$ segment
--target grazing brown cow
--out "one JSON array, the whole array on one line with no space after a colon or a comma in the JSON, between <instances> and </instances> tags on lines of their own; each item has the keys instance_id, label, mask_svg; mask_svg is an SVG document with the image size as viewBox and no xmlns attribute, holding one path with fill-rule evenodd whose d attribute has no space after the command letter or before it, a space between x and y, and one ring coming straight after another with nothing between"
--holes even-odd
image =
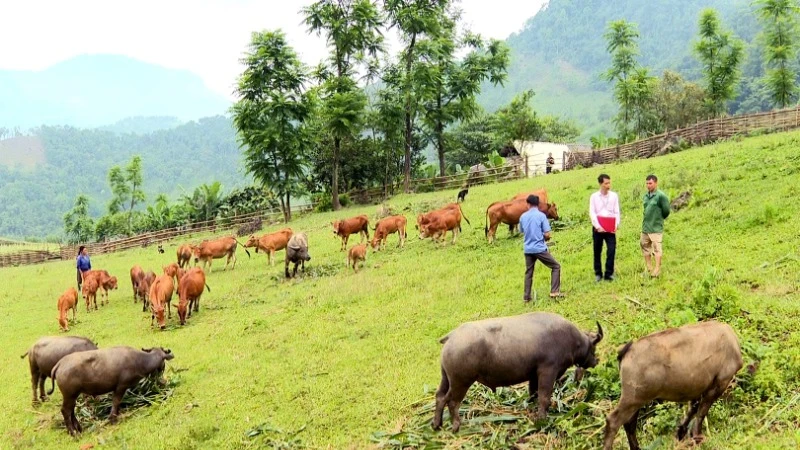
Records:
<instances>
[{"instance_id":1,"label":"grazing brown cow","mask_svg":"<svg viewBox=\"0 0 800 450\"><path fill-rule=\"evenodd\" d=\"M399 236L399 240L398 247L403 247L407 237L406 230L407 220L405 216L401 215L397 215L383 218L377 223L371 244L374 250L384 249L389 235L397 232Z\"/></svg>"},{"instance_id":2,"label":"grazing brown cow","mask_svg":"<svg viewBox=\"0 0 800 450\"><path fill-rule=\"evenodd\" d=\"M202 260L202 265L204 272L207 264L209 274L211 271L211 266L213 259L217 259L227 257L224 269L225 271L229 263L233 260L233 265L232 269L235 269L236 259L235 251L236 253L237 244L242 245L232 236L228 236L212 240L207 240L202 242L198 246L194 247L195 265ZM249 251L245 248L245 253L250 257Z\"/></svg>"},{"instance_id":3,"label":"grazing brown cow","mask_svg":"<svg viewBox=\"0 0 800 450\"><path fill-rule=\"evenodd\" d=\"M293 230L290 228L285 228L279 231L258 237L251 235L244 246L245 248L256 247L256 254L260 250L268 253L268 263L273 266L275 262L275 253L286 248L287 243L293 234Z\"/></svg>"},{"instance_id":4,"label":"grazing brown cow","mask_svg":"<svg viewBox=\"0 0 800 450\"><path fill-rule=\"evenodd\" d=\"M144 277L144 272L140 265L134 265L130 270L130 277L133 289L134 304L137 300L137 288L139 283Z\"/></svg>"},{"instance_id":5,"label":"grazing brown cow","mask_svg":"<svg viewBox=\"0 0 800 450\"><path fill-rule=\"evenodd\" d=\"M353 269L356 274L358 270L357 266L359 261L365 262L367 254L367 245L362 243L351 248L348 253L347 262L348 268L352 264Z\"/></svg>"},{"instance_id":6,"label":"grazing brown cow","mask_svg":"<svg viewBox=\"0 0 800 450\"><path fill-rule=\"evenodd\" d=\"M446 245L446 235L449 230L453 233L453 238L452 243L455 244L460 228L460 223L462 216L459 210L447 210L440 211L435 214L429 214L427 221L419 226L420 230L420 239L431 237L436 242L441 236L443 245Z\"/></svg>"},{"instance_id":7,"label":"grazing brown cow","mask_svg":"<svg viewBox=\"0 0 800 450\"><path fill-rule=\"evenodd\" d=\"M487 209L486 213L485 234L489 243L493 243L498 225L502 223L509 225L509 232L513 235L514 229L519 223L521 215L528 211L528 204L526 200L516 200L505 202L506 201L492 203Z\"/></svg>"},{"instance_id":8,"label":"grazing brown cow","mask_svg":"<svg viewBox=\"0 0 800 450\"><path fill-rule=\"evenodd\" d=\"M60 296L58 300L58 305L59 315L58 320L61 330L69 332L67 316L68 311L71 309L73 314L73 323L76 319L76 315L78 294L76 288L71 287Z\"/></svg>"},{"instance_id":9,"label":"grazing brown cow","mask_svg":"<svg viewBox=\"0 0 800 450\"><path fill-rule=\"evenodd\" d=\"M143 312L147 311L150 288L154 282L157 276L153 271L148 271L139 281L137 285L137 296L142 300L143 308Z\"/></svg>"},{"instance_id":10,"label":"grazing brown cow","mask_svg":"<svg viewBox=\"0 0 800 450\"><path fill-rule=\"evenodd\" d=\"M175 283L175 291L176 293L179 287L179 283L180 279L183 274L183 270L179 267L177 263L171 263L162 268L164 274L171 277Z\"/></svg>"},{"instance_id":11,"label":"grazing brown cow","mask_svg":"<svg viewBox=\"0 0 800 450\"><path fill-rule=\"evenodd\" d=\"M548 219L559 220L557 205L554 203L548 203L548 195L546 189L540 189L535 191L518 194L512 198L512 201L517 200L526 200L529 195L536 195L539 199L539 210L547 216Z\"/></svg>"},{"instance_id":12,"label":"grazing brown cow","mask_svg":"<svg viewBox=\"0 0 800 450\"><path fill-rule=\"evenodd\" d=\"M178 248L177 253L177 263L180 268L186 268L189 264L192 256L194 252L194 248L188 244L183 244Z\"/></svg>"},{"instance_id":13,"label":"grazing brown cow","mask_svg":"<svg viewBox=\"0 0 800 450\"><path fill-rule=\"evenodd\" d=\"M95 277L90 277L92 278L85 279L82 288L82 295L85 300L87 311L87 313L90 312L90 305L93 301L95 310L99 309L98 308L96 298L97 290L99 289L99 285Z\"/></svg>"},{"instance_id":14,"label":"grazing brown cow","mask_svg":"<svg viewBox=\"0 0 800 450\"><path fill-rule=\"evenodd\" d=\"M210 292L210 289L206 283L204 272L198 268L193 268L182 275L180 282L178 292L179 299L178 310L180 324L184 326L187 315L187 305L188 307L188 317L191 317L192 308L197 313L199 310L199 303L204 287Z\"/></svg>"},{"instance_id":15,"label":"grazing brown cow","mask_svg":"<svg viewBox=\"0 0 800 450\"><path fill-rule=\"evenodd\" d=\"M160 275L155 281L150 288L149 297L151 309L151 328L153 325L153 319L157 320L159 326L162 330L165 328L164 307L166 305L168 314L168 318L171 318L171 309L170 304L174 290L172 277L165 275Z\"/></svg>"},{"instance_id":16,"label":"grazing brown cow","mask_svg":"<svg viewBox=\"0 0 800 450\"><path fill-rule=\"evenodd\" d=\"M361 236L361 242L364 242L364 235L368 241L369 237L369 218L365 215L361 215L343 220L338 220L331 222L334 236L339 236L342 240L341 250L344 251L351 234L359 233Z\"/></svg>"},{"instance_id":17,"label":"grazing brown cow","mask_svg":"<svg viewBox=\"0 0 800 450\"><path fill-rule=\"evenodd\" d=\"M630 448L634 450L639 449L636 432L639 409L656 399L690 403L689 411L678 427L677 438L683 441L693 416L695 422L690 434L697 445L703 442L702 424L711 406L725 391L743 364L740 348L736 334L729 325L714 321L686 325L650 334L635 342L629 342L618 352L622 393L618 406L607 418L603 449L610 450L620 426L624 425Z\"/></svg>"},{"instance_id":18,"label":"grazing brown cow","mask_svg":"<svg viewBox=\"0 0 800 450\"><path fill-rule=\"evenodd\" d=\"M93 279L98 283L98 287L101 291L101 305L108 304L108 291L110 290L117 289L117 278L111 275L105 270L90 270L83 274L84 282L89 279Z\"/></svg>"},{"instance_id":19,"label":"grazing brown cow","mask_svg":"<svg viewBox=\"0 0 800 450\"><path fill-rule=\"evenodd\" d=\"M431 221L436 217L441 216L443 212L450 211L454 211L458 212L460 218L458 219L459 223L459 232L461 231L460 222L462 217L467 223L471 225L471 224L467 217L463 213L462 209L458 203L450 203L439 209L422 214L417 215L417 223L415 227L418 231L423 225L425 225Z\"/></svg>"}]
</instances>

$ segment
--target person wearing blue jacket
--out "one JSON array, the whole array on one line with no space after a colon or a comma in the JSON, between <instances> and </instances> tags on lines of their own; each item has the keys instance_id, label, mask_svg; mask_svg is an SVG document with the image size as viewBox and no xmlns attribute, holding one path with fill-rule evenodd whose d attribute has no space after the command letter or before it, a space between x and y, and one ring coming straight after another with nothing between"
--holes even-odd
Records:
<instances>
[{"instance_id":1,"label":"person wearing blue jacket","mask_svg":"<svg viewBox=\"0 0 800 450\"><path fill-rule=\"evenodd\" d=\"M91 270L91 264L87 249L83 246L80 245L78 255L76 260L77 274L78 291L81 291L81 286L83 281L84 273Z\"/></svg>"}]
</instances>

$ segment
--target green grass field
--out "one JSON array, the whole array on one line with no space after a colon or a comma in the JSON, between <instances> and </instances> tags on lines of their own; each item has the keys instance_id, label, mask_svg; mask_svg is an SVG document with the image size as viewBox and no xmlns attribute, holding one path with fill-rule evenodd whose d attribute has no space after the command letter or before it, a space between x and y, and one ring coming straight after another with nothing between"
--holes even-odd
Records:
<instances>
[{"instance_id":1,"label":"green grass field","mask_svg":"<svg viewBox=\"0 0 800 450\"><path fill-rule=\"evenodd\" d=\"M120 278L120 290L110 292L111 304L87 315L82 305L69 333L91 337L101 345L166 346L176 354L165 375L178 381L174 394L164 403L123 413L119 425L83 423L85 431L76 441L65 432L60 412L60 392L39 407L32 407L27 361L18 358L39 336L58 335L56 300L76 280L72 261L0 270L0 325L5 339L0 354L0 403L6 405L0 421L0 448L77 448L85 443L118 449L168 448L173 449L283 447L374 448L373 432L397 432L433 415L419 416L439 382L439 338L464 321L540 310L558 312L587 330L599 319L608 336L599 346L600 365L577 386L570 381L562 387L564 404L551 410L551 422L542 426L526 421L527 435L518 448L598 448L604 419L620 395L615 351L626 341L666 327L691 322L699 317L718 316L735 326L747 364L758 364L754 374L742 371L732 392L712 407L706 428L707 448L796 448L800 443L800 294L799 254L800 132L758 137L685 151L656 159L635 161L471 189L463 208L472 225L466 225L458 243L441 248L415 237L412 220L418 209L456 199L456 191L394 197L388 204L410 217L410 239L404 249L396 249L397 235L390 237L388 251L369 254L365 269L355 274L345 268L345 255L330 230L331 219L365 213L374 217L376 206L305 216L290 225L309 234L311 258L304 278L284 282L282 263L269 268L262 253L248 259L240 248L237 269L223 272L217 259L198 313L180 328L175 314L164 332L149 328L150 316L133 303L128 271L134 263L154 270L174 260L175 242L160 256L154 247L92 258L93 268L104 268ZM509 239L507 229L499 229L496 245L487 246L482 228L484 210L490 202L545 186L564 219L564 227L555 232L551 250L562 265L562 286L568 297L557 302L547 299L550 272L537 265L535 281L539 302L527 305L522 303L523 261L520 238ZM618 239L617 282L594 284L588 202L600 172L609 173L624 209ZM662 277L646 278L638 244L644 178L649 172L659 175L661 187L672 199L685 189L694 192L689 205L667 218ZM652 407L639 438L645 448L675 448L674 429L684 405L665 404ZM415 437L452 448L485 446L480 439L498 439L516 424L491 425L465 422L458 437L450 434L447 414L443 431ZM474 386L467 398L474 400L486 392ZM395 446L411 441L408 433L396 436ZM628 448L622 430L617 438L617 448ZM470 433L485 426L489 435ZM523 413L514 405L503 410Z\"/></svg>"}]
</instances>

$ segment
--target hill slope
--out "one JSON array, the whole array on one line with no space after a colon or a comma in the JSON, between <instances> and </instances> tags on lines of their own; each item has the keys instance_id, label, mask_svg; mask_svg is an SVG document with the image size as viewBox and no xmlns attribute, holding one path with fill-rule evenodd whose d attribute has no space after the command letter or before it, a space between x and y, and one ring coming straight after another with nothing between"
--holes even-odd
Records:
<instances>
[{"instance_id":1,"label":"hill slope","mask_svg":"<svg viewBox=\"0 0 800 450\"><path fill-rule=\"evenodd\" d=\"M230 104L227 99L207 88L199 77L188 71L170 69L118 55L83 55L62 62L42 71L0 71L0 96L3 100L0 106L0 126L8 128L18 127L27 128L42 125L66 125L78 127L95 127L110 124L130 116L174 116L184 121L225 113Z\"/></svg>"},{"instance_id":2,"label":"hill slope","mask_svg":"<svg viewBox=\"0 0 800 450\"><path fill-rule=\"evenodd\" d=\"M785 181L797 173L800 132L748 139L686 151L660 158L561 173L547 177L471 189L463 210L472 221L455 245L439 248L412 235L404 249L395 248L397 235L390 236L388 251L369 255L365 268L357 274L345 268L339 242L330 236L330 220L362 213L373 215L373 207L306 216L290 224L294 230L308 232L311 256L305 278L284 282L281 264L270 268L261 254L248 260L240 251L236 269L223 272L217 260L199 311L181 328L173 315L165 332L149 329L150 315L131 303L127 272L134 263L155 270L174 259L175 244L160 256L153 247L117 254L92 256L93 266L120 276L120 290L110 292L111 304L87 315L82 306L69 334L89 336L103 345L165 346L176 354L166 375L178 383L168 402L145 410L125 411L116 427L81 419L86 430L77 443L63 430L59 395L32 411L27 365L18 358L39 336L57 334L55 303L59 294L74 283L73 261L0 270L0 326L7 334L0 356L0 400L11 407L0 419L0 447L60 448L101 442L112 447L158 448L246 448L306 444L319 448L368 448L373 430L399 431L411 416L427 423L433 414L409 405L430 405L432 392L439 382L439 338L464 321L540 310L558 312L587 330L599 319L607 333L597 352L601 362L578 389L571 381L557 392L560 402L546 423L517 422L465 424L459 436L431 432L426 423L398 441L439 439L451 446L477 446L474 439L493 439L492 449L517 444L504 438L507 430L527 430L526 447L599 448L604 418L619 398L617 349L624 342L668 326L691 322L716 306L740 336L746 365L759 360L754 376L742 370L731 393L712 407L706 432L708 448L792 448L796 446L797 400L800 383L800 284L797 248L800 205L793 201L800 188ZM487 204L542 185L558 205L567 228L555 231L551 250L561 264L566 299L556 302L545 299L550 275L537 265L535 281L540 303L525 305L522 301L523 262L520 238L508 239L503 229L495 246L487 246L480 225ZM600 171L608 172L621 199L623 217L618 237L617 282L596 284L592 272L587 201ZM684 189L695 192L688 206L667 218L662 278L644 278L638 239L644 176L656 172L665 191L673 198ZM648 408L640 442L670 448L682 405L667 403ZM456 197L456 191L393 198L391 205L408 216ZM523 402L504 407L489 391L472 388L469 399L484 398L497 409L523 416ZM622 432L617 436L618 448L626 448ZM711 267L717 270L715 278L705 275Z\"/></svg>"},{"instance_id":3,"label":"hill slope","mask_svg":"<svg viewBox=\"0 0 800 450\"><path fill-rule=\"evenodd\" d=\"M165 193L173 199L185 192L189 193L199 184L221 181L225 189L246 185L249 181L240 171L241 155L230 120L222 115L186 123L170 130L162 130L143 135L119 134L109 131L80 129L68 127L39 127L34 136L16 138L0 141L0 155L4 155L0 167L0 235L21 237L59 234L63 228L62 215L70 210L77 195L84 193L90 197L92 214L96 217L102 215L110 198L110 190L107 178L108 170L115 165L126 165L134 154L142 155L144 172L144 190L150 202L160 193Z\"/></svg>"}]
</instances>

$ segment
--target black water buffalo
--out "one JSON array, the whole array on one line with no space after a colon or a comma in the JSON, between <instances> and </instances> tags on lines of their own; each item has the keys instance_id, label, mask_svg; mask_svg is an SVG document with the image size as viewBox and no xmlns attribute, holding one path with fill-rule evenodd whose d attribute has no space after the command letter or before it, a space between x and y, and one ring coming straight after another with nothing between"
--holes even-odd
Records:
<instances>
[{"instance_id":1,"label":"black water buffalo","mask_svg":"<svg viewBox=\"0 0 800 450\"><path fill-rule=\"evenodd\" d=\"M97 345L87 338L76 336L61 336L57 337L41 337L21 358L28 356L31 375L31 380L33 395L33 403L37 403L37 385L39 388L39 393L42 401L46 400L45 387L46 378L49 377L52 369L63 357L72 353L90 350L97 350Z\"/></svg>"},{"instance_id":2,"label":"black water buffalo","mask_svg":"<svg viewBox=\"0 0 800 450\"><path fill-rule=\"evenodd\" d=\"M63 401L61 410L68 432L73 435L82 431L74 410L77 398L82 393L94 396L113 392L112 407L109 419L112 424L116 423L120 404L127 389L136 385L139 380L152 374L164 372L165 361L175 358L169 349L155 348L138 350L130 347L112 347L103 349L70 354L61 359L53 368L51 374L52 384L48 394L52 393L57 382L63 397Z\"/></svg>"},{"instance_id":3,"label":"black water buffalo","mask_svg":"<svg viewBox=\"0 0 800 450\"><path fill-rule=\"evenodd\" d=\"M441 427L443 410L446 403L450 411L453 432L457 432L460 426L459 407L470 386L476 381L492 389L528 382L531 397L538 392L538 418L544 418L550 403L555 381L560 378L569 367L590 368L596 366L595 346L603 339L603 331L598 322L598 333L582 332L573 324L555 313L535 312L516 316L488 319L464 323L439 341L444 343L441 358L441 383L436 395L436 407L432 427L437 430Z\"/></svg>"},{"instance_id":4,"label":"black water buffalo","mask_svg":"<svg viewBox=\"0 0 800 450\"><path fill-rule=\"evenodd\" d=\"M711 406L725 391L733 378L743 365L740 347L736 335L730 326L721 322L710 321L670 329L650 334L635 342L629 342L618 352L622 393L618 406L607 418L603 449L610 450L620 426L624 426L631 450L639 449L636 433L638 414L641 407L656 399L678 402L691 402L688 413L678 427L677 438L681 441L686 435L689 423L694 416L695 421L691 434L695 442L699 444L704 440L701 430L702 423Z\"/></svg>"},{"instance_id":5,"label":"black water buffalo","mask_svg":"<svg viewBox=\"0 0 800 450\"><path fill-rule=\"evenodd\" d=\"M285 277L290 279L289 268L289 264L294 262L294 265L292 277L296 276L299 263L302 265L302 270L304 273L304 262L312 260L308 252L308 241L305 233L296 233L290 238L286 247L285 262Z\"/></svg>"}]
</instances>

